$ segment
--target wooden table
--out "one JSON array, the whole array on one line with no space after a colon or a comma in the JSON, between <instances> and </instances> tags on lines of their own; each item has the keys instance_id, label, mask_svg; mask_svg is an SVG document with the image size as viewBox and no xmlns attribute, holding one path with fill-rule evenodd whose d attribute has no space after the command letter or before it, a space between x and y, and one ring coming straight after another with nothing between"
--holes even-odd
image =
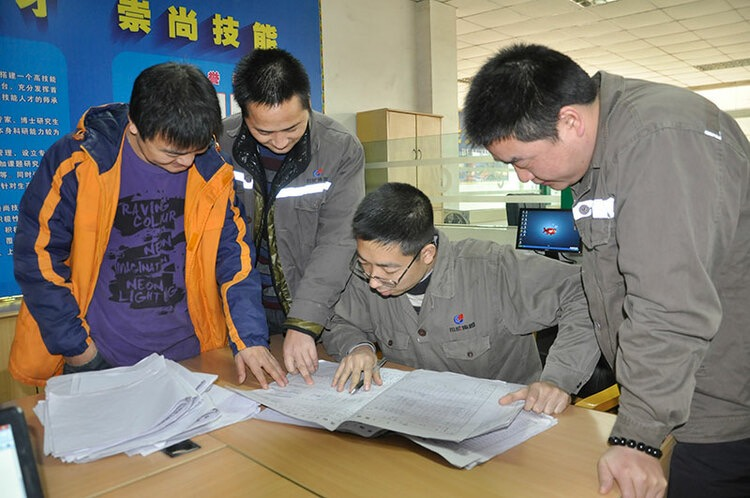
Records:
<instances>
[{"instance_id":1,"label":"wooden table","mask_svg":"<svg viewBox=\"0 0 750 498\"><path fill-rule=\"evenodd\" d=\"M157 452L145 457L139 456L129 457L122 454L83 464L65 463L58 459L43 455L43 428L32 409L43 396L39 395L19 399L6 404L13 404L21 407L24 411L30 431L44 493L47 498L57 498L103 496L124 496L135 497L158 496L217 496L308 497L315 496L292 482L252 460L209 434L198 436L192 439L202 447L196 451L172 458L161 452Z\"/></svg>"},{"instance_id":2,"label":"wooden table","mask_svg":"<svg viewBox=\"0 0 750 498\"><path fill-rule=\"evenodd\" d=\"M66 464L52 457L40 457L40 474L47 497L96 496L241 496L412 497L471 496L544 497L599 497L596 464L615 419L614 415L571 406L560 417L557 425L499 456L470 470L456 469L439 456L405 439L394 435L372 439L346 434L250 419L192 439L202 446L200 450L173 459L160 452L145 457L118 455L86 464ZM182 363L190 369L219 375L219 384L232 385L236 384L236 372L229 348L208 352ZM30 396L12 402L25 410L38 456L42 454L43 428L31 409L42 396ZM276 335L272 341L272 351L280 359L280 340ZM248 380L245 387L257 387L257 382ZM607 496L619 496L614 491Z\"/></svg>"},{"instance_id":3,"label":"wooden table","mask_svg":"<svg viewBox=\"0 0 750 498\"><path fill-rule=\"evenodd\" d=\"M250 420L214 431L211 436L316 494L333 497L389 497L393 496L424 497L456 496L465 497L505 496L510 497L587 497L620 496L616 491L604 496L598 493L597 460L606 448L606 440L615 421L615 415L571 406L558 419L558 425L499 456L470 470L457 469L446 462L438 455L398 436L365 439L354 435L254 420ZM235 386L237 379L231 354L227 349L211 351L182 363L191 370L218 374L220 384ZM274 337L270 348L277 358L281 358L279 340ZM249 386L259 387L255 382L245 381ZM321 358L330 359L320 348Z\"/></svg>"}]
</instances>

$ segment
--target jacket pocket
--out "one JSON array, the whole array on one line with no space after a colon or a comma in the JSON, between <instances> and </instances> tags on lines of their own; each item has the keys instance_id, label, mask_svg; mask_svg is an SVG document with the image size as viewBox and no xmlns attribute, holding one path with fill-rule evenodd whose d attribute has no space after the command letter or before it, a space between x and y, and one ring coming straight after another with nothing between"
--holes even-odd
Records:
<instances>
[{"instance_id":1,"label":"jacket pocket","mask_svg":"<svg viewBox=\"0 0 750 498\"><path fill-rule=\"evenodd\" d=\"M294 198L294 205L295 209L306 211L313 211L317 212L320 208L322 204L324 197L324 193L310 193L303 195Z\"/></svg>"},{"instance_id":2,"label":"jacket pocket","mask_svg":"<svg viewBox=\"0 0 750 498\"><path fill-rule=\"evenodd\" d=\"M587 248L592 249L599 246L608 244L613 237L612 232L614 228L614 219L603 219L585 218L580 220L576 223L582 242Z\"/></svg>"},{"instance_id":3,"label":"jacket pocket","mask_svg":"<svg viewBox=\"0 0 750 498\"><path fill-rule=\"evenodd\" d=\"M402 352L408 349L411 341L410 337L404 333L397 333L392 335L388 335L381 341L379 341L379 345L383 351L392 351L397 353Z\"/></svg>"},{"instance_id":4,"label":"jacket pocket","mask_svg":"<svg viewBox=\"0 0 750 498\"><path fill-rule=\"evenodd\" d=\"M488 336L476 337L453 341L442 344L442 349L446 357L457 360L474 360L485 354L490 348L490 341Z\"/></svg>"}]
</instances>

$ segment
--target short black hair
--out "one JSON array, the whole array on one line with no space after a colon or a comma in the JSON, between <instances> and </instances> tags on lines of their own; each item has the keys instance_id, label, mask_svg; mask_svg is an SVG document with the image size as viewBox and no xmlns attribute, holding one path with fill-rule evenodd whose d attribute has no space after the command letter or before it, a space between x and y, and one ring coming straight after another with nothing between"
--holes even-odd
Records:
<instances>
[{"instance_id":1,"label":"short black hair","mask_svg":"<svg viewBox=\"0 0 750 498\"><path fill-rule=\"evenodd\" d=\"M463 109L463 127L471 143L486 146L498 140L513 138L523 142L528 142L545 139L558 140L557 127L560 109L566 105L589 104L595 100L598 92L598 85L579 65L566 55L541 45L525 44L516 44L501 50L482 67L473 79Z\"/></svg>"},{"instance_id":2,"label":"short black hair","mask_svg":"<svg viewBox=\"0 0 750 498\"><path fill-rule=\"evenodd\" d=\"M302 63L288 52L283 49L256 49L246 55L238 62L233 75L233 88L235 100L245 116L247 106L252 103L272 107L287 101L295 96L299 97L304 109L310 111L310 84L308 75Z\"/></svg>"},{"instance_id":3,"label":"short black hair","mask_svg":"<svg viewBox=\"0 0 750 498\"><path fill-rule=\"evenodd\" d=\"M199 69L191 65L172 62L167 62L152 66L142 71L135 80L130 98L129 111L130 120L135 124L142 139L147 140L158 137L175 146L186 149L201 149L207 147L222 132L222 116L216 92L213 85Z\"/></svg>"},{"instance_id":4,"label":"short black hair","mask_svg":"<svg viewBox=\"0 0 750 498\"><path fill-rule=\"evenodd\" d=\"M355 212L352 225L354 237L359 240L372 241L385 245L395 243L399 244L402 254L409 256L417 254L427 243L432 242L435 232L432 206L428 197L416 187L402 183L385 183L365 196Z\"/></svg>"}]
</instances>

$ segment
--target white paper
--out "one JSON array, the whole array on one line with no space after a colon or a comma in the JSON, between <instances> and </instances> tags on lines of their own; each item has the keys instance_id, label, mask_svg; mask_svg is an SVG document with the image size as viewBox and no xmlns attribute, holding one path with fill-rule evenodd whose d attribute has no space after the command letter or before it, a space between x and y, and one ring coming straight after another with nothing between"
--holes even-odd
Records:
<instances>
[{"instance_id":1,"label":"white paper","mask_svg":"<svg viewBox=\"0 0 750 498\"><path fill-rule=\"evenodd\" d=\"M417 444L439 454L454 466L469 469L490 459L518 445L557 424L557 419L547 415L530 412L522 411L508 427L459 442L453 442L405 436Z\"/></svg>"},{"instance_id":2,"label":"white paper","mask_svg":"<svg viewBox=\"0 0 750 498\"><path fill-rule=\"evenodd\" d=\"M177 363L154 354L133 366L100 371L66 375L50 379L45 391L46 399L38 403L34 410L45 429L44 451L67 462L85 462L122 452L129 454L146 454L183 440L253 416L259 411L259 404L212 384L218 376L191 372Z\"/></svg>"},{"instance_id":3,"label":"white paper","mask_svg":"<svg viewBox=\"0 0 750 498\"><path fill-rule=\"evenodd\" d=\"M459 441L509 425L522 408L523 402L502 406L498 404L499 398L520 388L519 384L511 384L495 380L480 379L455 373L418 370L407 372L382 367L380 372L384 382L382 386L373 385L370 391L361 390L353 395L346 391L338 392L330 385L338 364L321 361L312 385L306 385L300 376L292 377L288 386L282 388L272 384L268 390L241 391L243 395L288 416L318 424L330 430L335 430L348 422L345 427L350 430L358 423L368 426L416 436L453 441Z\"/></svg>"}]
</instances>

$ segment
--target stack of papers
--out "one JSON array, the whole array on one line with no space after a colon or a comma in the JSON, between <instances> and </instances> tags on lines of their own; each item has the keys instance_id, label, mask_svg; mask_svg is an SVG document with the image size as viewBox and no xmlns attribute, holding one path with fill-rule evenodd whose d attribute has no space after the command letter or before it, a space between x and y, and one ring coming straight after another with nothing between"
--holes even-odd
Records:
<instances>
[{"instance_id":1,"label":"stack of papers","mask_svg":"<svg viewBox=\"0 0 750 498\"><path fill-rule=\"evenodd\" d=\"M34 411L44 427L44 454L56 456L66 462L86 462L119 453L146 455L181 441L254 416L260 411L259 404L213 384L218 376L192 372L178 364L159 355L153 354L133 366L59 376L49 380L45 390L45 399L35 406Z\"/></svg>"},{"instance_id":2,"label":"stack of papers","mask_svg":"<svg viewBox=\"0 0 750 498\"><path fill-rule=\"evenodd\" d=\"M418 370L408 372L392 369L380 369L383 386L372 385L370 391L361 390L352 395L346 391L338 392L330 386L338 364L321 360L312 385L307 385L300 376L290 377L288 386L281 388L272 383L269 390L236 391L268 408L256 417L261 419L349 432L368 437L388 432L397 433L438 454L457 467L471 468L488 460L556 424L556 418L522 411L523 401L502 407L497 401L504 395L517 390L523 386L495 380L481 379L455 373Z\"/></svg>"}]
</instances>

